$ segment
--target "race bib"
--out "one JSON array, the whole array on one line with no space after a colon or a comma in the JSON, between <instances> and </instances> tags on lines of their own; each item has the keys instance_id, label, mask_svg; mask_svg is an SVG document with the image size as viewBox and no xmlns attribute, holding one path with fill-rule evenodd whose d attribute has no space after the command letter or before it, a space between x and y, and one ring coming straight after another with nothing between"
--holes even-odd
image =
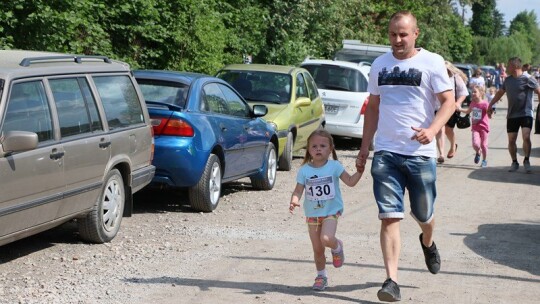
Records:
<instances>
[{"instance_id":1,"label":"race bib","mask_svg":"<svg viewBox=\"0 0 540 304\"><path fill-rule=\"evenodd\" d=\"M305 189L306 199L313 201L328 200L335 198L335 188L332 176L328 176L326 177L322 177L310 179L307 180Z\"/></svg>"},{"instance_id":2,"label":"race bib","mask_svg":"<svg viewBox=\"0 0 540 304\"><path fill-rule=\"evenodd\" d=\"M471 114L471 118L473 123L475 123L481 120L482 116L482 109L478 108L473 108Z\"/></svg>"}]
</instances>

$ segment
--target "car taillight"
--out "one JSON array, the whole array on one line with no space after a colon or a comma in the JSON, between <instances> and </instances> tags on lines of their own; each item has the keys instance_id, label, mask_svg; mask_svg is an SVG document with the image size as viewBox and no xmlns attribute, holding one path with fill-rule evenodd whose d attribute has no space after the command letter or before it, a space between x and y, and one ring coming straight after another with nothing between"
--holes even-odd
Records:
<instances>
[{"instance_id":1,"label":"car taillight","mask_svg":"<svg viewBox=\"0 0 540 304\"><path fill-rule=\"evenodd\" d=\"M365 112L368 104L369 98L370 97L366 97L366 99L365 99L360 112L361 115L364 115Z\"/></svg>"},{"instance_id":2,"label":"car taillight","mask_svg":"<svg viewBox=\"0 0 540 304\"><path fill-rule=\"evenodd\" d=\"M153 130L155 135L183 136L190 137L194 136L194 131L192 127L188 123L181 119L175 118L164 118L158 119L154 118L150 121L152 121Z\"/></svg>"}]
</instances>

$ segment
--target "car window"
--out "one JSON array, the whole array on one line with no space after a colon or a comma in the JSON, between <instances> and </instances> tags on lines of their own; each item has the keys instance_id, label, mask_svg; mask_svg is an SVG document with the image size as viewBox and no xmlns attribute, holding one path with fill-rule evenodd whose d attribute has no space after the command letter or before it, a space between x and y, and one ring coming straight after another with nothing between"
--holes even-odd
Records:
<instances>
[{"instance_id":1,"label":"car window","mask_svg":"<svg viewBox=\"0 0 540 304\"><path fill-rule=\"evenodd\" d=\"M231 84L242 96L245 99L249 101L251 100L274 103L289 103L291 92L291 76L288 74L270 72L252 71L230 71L226 70L221 72L216 76Z\"/></svg>"},{"instance_id":2,"label":"car window","mask_svg":"<svg viewBox=\"0 0 540 304\"><path fill-rule=\"evenodd\" d=\"M202 99L202 106L201 110L206 111L222 114L226 114L226 115L230 114L229 107L225 96L216 83L211 83L204 86L203 90Z\"/></svg>"},{"instance_id":3,"label":"car window","mask_svg":"<svg viewBox=\"0 0 540 304\"><path fill-rule=\"evenodd\" d=\"M309 98L307 87L304 77L302 74L303 73L298 73L296 79L296 98L303 97L307 97Z\"/></svg>"},{"instance_id":4,"label":"car window","mask_svg":"<svg viewBox=\"0 0 540 304\"><path fill-rule=\"evenodd\" d=\"M235 116L242 117L248 117L250 112L249 106L232 90L226 86L221 84L217 84L222 91L226 99L229 108L230 114Z\"/></svg>"},{"instance_id":5,"label":"car window","mask_svg":"<svg viewBox=\"0 0 540 304\"><path fill-rule=\"evenodd\" d=\"M9 99L6 113L2 128L2 132L9 131L24 131L33 132L38 135L38 141L41 142L53 139L53 134L52 119L43 84L41 81L31 81L29 82L17 83L13 85Z\"/></svg>"},{"instance_id":6,"label":"car window","mask_svg":"<svg viewBox=\"0 0 540 304\"><path fill-rule=\"evenodd\" d=\"M311 99L312 100L316 99L319 96L318 91L313 79L309 74L310 73L304 73L304 75L306 82L308 90L309 95Z\"/></svg>"},{"instance_id":7,"label":"car window","mask_svg":"<svg viewBox=\"0 0 540 304\"><path fill-rule=\"evenodd\" d=\"M102 126L97 109L94 98L91 93L86 78L81 78L57 79L53 79L49 81L54 98L59 120L61 136L64 137L92 132L102 130Z\"/></svg>"},{"instance_id":8,"label":"car window","mask_svg":"<svg viewBox=\"0 0 540 304\"><path fill-rule=\"evenodd\" d=\"M309 64L301 66L308 70L313 77L317 86L319 89L338 90L356 92L367 92L368 79L358 70L334 65L320 65Z\"/></svg>"},{"instance_id":9,"label":"car window","mask_svg":"<svg viewBox=\"0 0 540 304\"><path fill-rule=\"evenodd\" d=\"M189 90L189 86L185 84L175 82L163 81L147 79L137 79L140 88L146 101L159 102L176 105L184 108L186 104L187 94Z\"/></svg>"},{"instance_id":10,"label":"car window","mask_svg":"<svg viewBox=\"0 0 540 304\"><path fill-rule=\"evenodd\" d=\"M144 119L140 102L133 84L128 76L94 76L93 78L104 108L106 116L110 129L114 129L118 128L131 126L135 124L144 123Z\"/></svg>"}]
</instances>

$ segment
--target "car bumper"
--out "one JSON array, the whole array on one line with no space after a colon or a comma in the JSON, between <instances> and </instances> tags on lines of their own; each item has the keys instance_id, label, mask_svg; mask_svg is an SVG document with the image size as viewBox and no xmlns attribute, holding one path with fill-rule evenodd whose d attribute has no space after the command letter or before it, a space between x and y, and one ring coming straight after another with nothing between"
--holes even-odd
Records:
<instances>
[{"instance_id":1,"label":"car bumper","mask_svg":"<svg viewBox=\"0 0 540 304\"><path fill-rule=\"evenodd\" d=\"M278 153L277 157L279 158L283 153L286 145L288 133L289 131L287 130L283 130L285 131L280 131L276 133L278 137L278 143L279 145L278 150L277 154Z\"/></svg>"},{"instance_id":2,"label":"car bumper","mask_svg":"<svg viewBox=\"0 0 540 304\"><path fill-rule=\"evenodd\" d=\"M363 138L363 126L364 122L363 117L359 121L359 122L354 124L333 122L327 121L326 126L325 124L325 129L333 135L340 136L358 138Z\"/></svg>"},{"instance_id":3,"label":"car bumper","mask_svg":"<svg viewBox=\"0 0 540 304\"><path fill-rule=\"evenodd\" d=\"M208 158L209 152L205 151L196 150L191 140L186 138L179 138L163 136L155 139L155 148L153 164L156 168L156 172L152 181L152 185L160 184L164 184L171 187L190 187L197 184L202 174Z\"/></svg>"}]
</instances>

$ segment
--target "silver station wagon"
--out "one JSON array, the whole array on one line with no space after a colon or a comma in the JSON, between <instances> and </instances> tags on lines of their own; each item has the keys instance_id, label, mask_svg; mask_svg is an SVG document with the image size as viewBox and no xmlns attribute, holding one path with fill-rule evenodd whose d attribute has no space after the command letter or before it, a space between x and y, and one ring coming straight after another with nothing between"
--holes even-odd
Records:
<instances>
[{"instance_id":1,"label":"silver station wagon","mask_svg":"<svg viewBox=\"0 0 540 304\"><path fill-rule=\"evenodd\" d=\"M102 56L91 56L25 51L0 51L0 245L43 231L73 219L77 221L81 238L89 242L100 243L111 241L118 233L123 216L130 216L132 211L132 195L150 182L156 169L151 165L153 153L153 138L147 110L141 93L128 65Z\"/></svg>"}]
</instances>

